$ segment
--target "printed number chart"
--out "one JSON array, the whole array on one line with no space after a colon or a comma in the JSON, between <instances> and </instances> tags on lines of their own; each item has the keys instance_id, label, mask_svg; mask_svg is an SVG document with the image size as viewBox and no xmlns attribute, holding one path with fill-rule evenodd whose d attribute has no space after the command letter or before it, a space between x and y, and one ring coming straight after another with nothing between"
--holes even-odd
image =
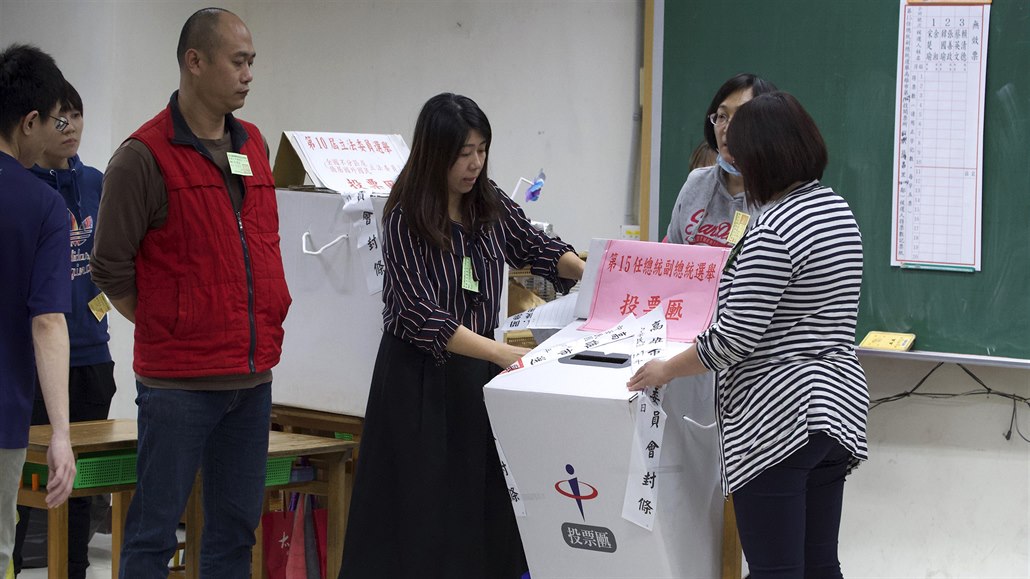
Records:
<instances>
[{"instance_id":1,"label":"printed number chart","mask_svg":"<svg viewBox=\"0 0 1030 579\"><path fill-rule=\"evenodd\" d=\"M892 266L978 272L981 266L981 221L983 120L990 5L974 0L963 5L906 2L902 0L899 37L893 180Z\"/></svg>"}]
</instances>

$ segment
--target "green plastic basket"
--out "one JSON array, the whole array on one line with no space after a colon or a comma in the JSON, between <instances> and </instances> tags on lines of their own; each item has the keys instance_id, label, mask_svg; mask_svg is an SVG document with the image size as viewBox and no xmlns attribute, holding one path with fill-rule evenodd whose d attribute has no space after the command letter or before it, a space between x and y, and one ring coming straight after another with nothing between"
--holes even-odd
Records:
<instances>
[{"instance_id":1,"label":"green plastic basket","mask_svg":"<svg viewBox=\"0 0 1030 579\"><path fill-rule=\"evenodd\" d=\"M285 484L290 482L290 479L293 463L296 457L291 456L281 457L268 458L266 466L266 476L265 487Z\"/></svg>"},{"instance_id":2,"label":"green plastic basket","mask_svg":"<svg viewBox=\"0 0 1030 579\"><path fill-rule=\"evenodd\" d=\"M136 483L136 451L118 451L79 457L76 462L77 474L72 488L89 488ZM266 487L289 483L294 456L268 458L266 466ZM40 487L46 485L48 474L48 466L26 462L23 469L23 486L31 486L32 474L38 474Z\"/></svg>"},{"instance_id":3,"label":"green plastic basket","mask_svg":"<svg viewBox=\"0 0 1030 579\"><path fill-rule=\"evenodd\" d=\"M131 484L136 482L136 466L137 456L135 450L128 451L114 451L85 455L81 455L76 461L77 473L73 483L75 489ZM48 475L48 466L30 463L25 463L23 470L23 485L30 486L33 474L38 474L40 486L46 486Z\"/></svg>"}]
</instances>

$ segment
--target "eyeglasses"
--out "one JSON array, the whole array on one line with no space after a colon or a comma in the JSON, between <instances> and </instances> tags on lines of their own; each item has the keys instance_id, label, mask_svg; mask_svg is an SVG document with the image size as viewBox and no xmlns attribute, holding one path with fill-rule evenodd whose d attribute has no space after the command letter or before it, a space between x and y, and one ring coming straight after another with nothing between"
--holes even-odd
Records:
<instances>
[{"instance_id":1,"label":"eyeglasses","mask_svg":"<svg viewBox=\"0 0 1030 579\"><path fill-rule=\"evenodd\" d=\"M709 114L707 117L711 124L715 126L722 126L727 124L731 120L732 116L722 112Z\"/></svg>"},{"instance_id":2,"label":"eyeglasses","mask_svg":"<svg viewBox=\"0 0 1030 579\"><path fill-rule=\"evenodd\" d=\"M62 133L69 125L69 120L64 117L55 117L51 115L47 115L54 120L54 127L57 131Z\"/></svg>"}]
</instances>

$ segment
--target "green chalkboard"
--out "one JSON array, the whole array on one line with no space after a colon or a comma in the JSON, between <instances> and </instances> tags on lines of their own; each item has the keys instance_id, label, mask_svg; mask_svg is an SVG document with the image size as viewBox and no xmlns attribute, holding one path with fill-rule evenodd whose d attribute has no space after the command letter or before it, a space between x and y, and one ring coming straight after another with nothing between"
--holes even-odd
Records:
<instances>
[{"instance_id":1,"label":"green chalkboard","mask_svg":"<svg viewBox=\"0 0 1030 579\"><path fill-rule=\"evenodd\" d=\"M873 330L916 333L919 351L1030 359L1030 1L997 0L991 8L984 127L982 271L975 273L902 270L890 266L893 141L900 3L896 0L686 0L664 2L662 92L659 196L660 230L664 235L678 190L686 177L689 154L700 140L704 113L717 87L738 72L756 72L797 97L815 118L826 140L831 160L822 180L848 200L864 233L865 265L858 338Z\"/></svg>"}]
</instances>

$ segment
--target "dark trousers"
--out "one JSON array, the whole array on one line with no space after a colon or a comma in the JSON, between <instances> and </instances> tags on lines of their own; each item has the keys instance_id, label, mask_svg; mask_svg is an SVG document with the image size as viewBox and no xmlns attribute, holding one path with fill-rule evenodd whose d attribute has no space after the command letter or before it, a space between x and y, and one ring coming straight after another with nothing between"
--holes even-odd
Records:
<instances>
[{"instance_id":1,"label":"dark trousers","mask_svg":"<svg viewBox=\"0 0 1030 579\"><path fill-rule=\"evenodd\" d=\"M113 375L114 363L108 362L94 365L71 367L69 375L69 396L70 422L78 422L107 419L112 399L116 389ZM84 579L89 565L88 550L90 531L92 497L69 498L68 543L68 559L69 579ZM23 561L21 552L29 522L31 516L46 516L45 512L27 507L18 506L19 521L16 532L13 560L16 572L20 572ZM33 408L32 425L50 424L42 394L37 383L37 393Z\"/></svg>"},{"instance_id":2,"label":"dark trousers","mask_svg":"<svg viewBox=\"0 0 1030 579\"><path fill-rule=\"evenodd\" d=\"M811 435L807 444L733 493L734 508L741 541L752 579L836 579L842 577L838 556L838 537L845 475L851 454L830 435L818 433Z\"/></svg>"},{"instance_id":3,"label":"dark trousers","mask_svg":"<svg viewBox=\"0 0 1030 579\"><path fill-rule=\"evenodd\" d=\"M168 577L168 564L177 546L176 530L193 487L198 470L202 470L203 531L200 543L200 577L215 579L249 579L251 556L264 498L271 403L271 382L249 388L206 391L148 387L137 381L137 478L136 489L127 511L121 550L120 575L121 579L148 579Z\"/></svg>"}]
</instances>

